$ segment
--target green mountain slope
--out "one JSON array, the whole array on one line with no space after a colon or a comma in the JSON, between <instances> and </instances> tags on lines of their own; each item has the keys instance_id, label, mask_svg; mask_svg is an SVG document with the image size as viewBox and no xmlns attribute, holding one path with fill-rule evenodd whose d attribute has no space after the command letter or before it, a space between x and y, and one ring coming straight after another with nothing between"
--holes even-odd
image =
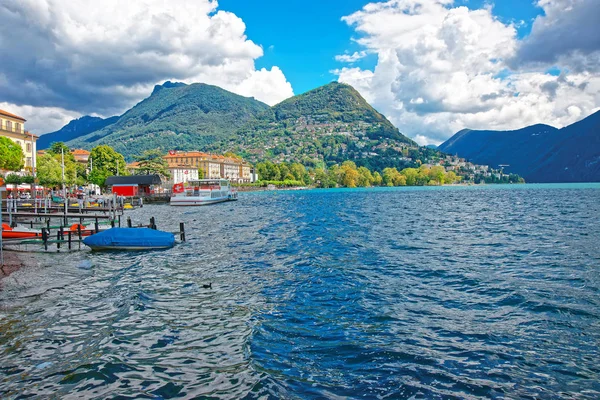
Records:
<instances>
[{"instance_id":1,"label":"green mountain slope","mask_svg":"<svg viewBox=\"0 0 600 400\"><path fill-rule=\"evenodd\" d=\"M167 83L156 86L151 96L142 101L126 112L114 124L67 142L70 147L91 148L100 144L110 145L130 159L133 155L140 154L145 150L154 148L188 150L200 149L214 142L230 137L243 125L269 109L267 105L252 98L248 98L234 94L218 87L204 84Z\"/></svg>"},{"instance_id":2,"label":"green mountain slope","mask_svg":"<svg viewBox=\"0 0 600 400\"><path fill-rule=\"evenodd\" d=\"M247 124L238 131L237 135L226 141L215 142L207 147L213 151L235 151L250 160L297 161L309 165L341 162L347 160L354 160L359 164L378 169L382 166L405 166L410 152L419 151L419 146L414 142L400 133L385 117L368 104L364 98L350 85L334 82L283 101Z\"/></svg>"}]
</instances>

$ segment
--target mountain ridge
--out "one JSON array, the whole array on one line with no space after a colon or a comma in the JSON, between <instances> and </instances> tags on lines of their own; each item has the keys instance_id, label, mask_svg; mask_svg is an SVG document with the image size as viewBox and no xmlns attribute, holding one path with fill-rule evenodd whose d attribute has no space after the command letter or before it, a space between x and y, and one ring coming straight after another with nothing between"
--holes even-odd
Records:
<instances>
[{"instance_id":1,"label":"mountain ridge","mask_svg":"<svg viewBox=\"0 0 600 400\"><path fill-rule=\"evenodd\" d=\"M67 143L70 146L88 148L100 144L108 144L128 157L152 148L190 150L227 136L248 121L264 111L268 110L269 106L252 98L244 97L227 91L219 87L202 83L188 84L168 82L155 86L152 94L129 109L112 124L101 129L79 137Z\"/></svg>"},{"instance_id":2,"label":"mountain ridge","mask_svg":"<svg viewBox=\"0 0 600 400\"><path fill-rule=\"evenodd\" d=\"M99 117L87 116L83 116L73 120L59 130L49 133L40 136L37 142L37 149L42 150L48 148L52 142L67 142L76 138L98 130L112 124L117 121L119 117L115 116L104 119Z\"/></svg>"},{"instance_id":3,"label":"mountain ridge","mask_svg":"<svg viewBox=\"0 0 600 400\"><path fill-rule=\"evenodd\" d=\"M167 81L161 85L156 85L151 94L116 119L112 124L72 139L66 143L72 147L91 148L98 144L108 144L129 158L150 148L159 148L163 150L190 150L199 149L217 152L236 151L251 161L267 160L303 160L309 164L340 162L349 159L374 167L391 164L402 168L409 164L405 148L419 148L415 142L400 133L396 127L384 116L376 110L350 85L334 82L287 99L271 107L254 99L237 95L215 86L200 83L188 84ZM383 157L378 162L375 157Z\"/></svg>"},{"instance_id":4,"label":"mountain ridge","mask_svg":"<svg viewBox=\"0 0 600 400\"><path fill-rule=\"evenodd\" d=\"M573 182L600 181L600 110L581 120L560 129L544 124L538 124L510 131L476 130L462 129L438 147L441 151L462 157L477 164L489 165L496 168L500 165L509 165L503 170L521 175L529 182Z\"/></svg>"}]
</instances>

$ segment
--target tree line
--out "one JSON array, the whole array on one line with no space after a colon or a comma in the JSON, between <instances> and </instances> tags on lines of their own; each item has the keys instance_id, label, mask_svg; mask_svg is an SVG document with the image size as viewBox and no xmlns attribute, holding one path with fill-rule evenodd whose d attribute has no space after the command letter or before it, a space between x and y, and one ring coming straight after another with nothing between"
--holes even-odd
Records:
<instances>
[{"instance_id":1,"label":"tree line","mask_svg":"<svg viewBox=\"0 0 600 400\"><path fill-rule=\"evenodd\" d=\"M255 164L255 168L260 180L265 183L272 183L287 186L295 182L306 185L312 185L322 188L346 187L348 188L378 186L415 186L451 184L460 182L462 178L452 171L447 172L443 166L430 166L422 165L418 168L405 168L400 171L396 168L384 168L381 172L373 171L364 166L358 167L353 161L345 161L340 165L336 164L328 168L321 167L308 170L300 163L273 163L268 161Z\"/></svg>"},{"instance_id":2,"label":"tree line","mask_svg":"<svg viewBox=\"0 0 600 400\"><path fill-rule=\"evenodd\" d=\"M81 163L77 161L68 146L61 142L55 142L41 155L37 157L35 181L41 185L49 187L56 187L64 183L68 186L82 186L90 183L104 187L107 177L118 175L124 176L129 175L124 156L107 145L101 145L94 147L91 151L87 164ZM145 151L142 155L135 157L138 162L137 174L158 174L165 178L170 178L167 162L163 158L163 153L158 149ZM0 168L13 171L20 170L23 166L23 157L22 148L8 139L11 143L0 140L0 151L8 156L0 158ZM7 175L6 182L11 184L34 183L34 177L30 175L18 175L13 173Z\"/></svg>"}]
</instances>

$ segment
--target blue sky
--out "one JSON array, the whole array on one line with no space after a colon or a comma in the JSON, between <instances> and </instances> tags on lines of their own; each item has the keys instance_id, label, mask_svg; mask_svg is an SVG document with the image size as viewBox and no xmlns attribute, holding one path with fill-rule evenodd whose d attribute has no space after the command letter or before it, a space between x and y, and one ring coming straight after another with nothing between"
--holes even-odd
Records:
<instances>
[{"instance_id":1,"label":"blue sky","mask_svg":"<svg viewBox=\"0 0 600 400\"><path fill-rule=\"evenodd\" d=\"M279 66L291 84L295 93L299 94L337 79L337 76L330 72L342 66L334 57L347 52L351 54L362 49L351 39L358 37L357 33L340 19L361 9L370 2L363 0L326 1L310 0L261 0L257 1L239 0L219 0L219 9L233 12L245 21L247 37L264 48L264 56L256 60L257 68ZM532 0L500 0L493 4L493 14L505 23L525 21L525 25L519 26L518 32L520 39L530 32L532 20L543 13L542 9L534 5ZM490 5L490 1L476 0L460 0L455 2L453 6L465 6L471 9L477 9ZM374 54L354 64L362 68L372 69L378 61Z\"/></svg>"}]
</instances>

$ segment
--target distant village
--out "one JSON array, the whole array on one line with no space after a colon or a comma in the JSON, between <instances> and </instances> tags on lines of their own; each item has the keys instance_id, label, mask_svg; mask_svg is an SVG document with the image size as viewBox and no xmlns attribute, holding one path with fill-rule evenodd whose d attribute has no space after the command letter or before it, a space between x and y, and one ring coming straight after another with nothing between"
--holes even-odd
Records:
<instances>
[{"instance_id":1,"label":"distant village","mask_svg":"<svg viewBox=\"0 0 600 400\"><path fill-rule=\"evenodd\" d=\"M167 166L168 172L160 183L164 186L176 183L183 183L201 178L218 179L227 179L236 184L251 184L261 179L253 165L239 157L229 153L225 155L208 153L197 151L180 151L172 150L162 156ZM293 130L307 135L344 135L357 143L357 147L363 148L362 156L377 156L377 152L393 147L400 157L405 157L409 162L408 151L411 145L394 143L386 140L379 143L375 149L367 147L366 129L369 125L360 122L351 124L337 123L325 124L305 118L299 118ZM37 170L36 160L46 154L47 150L37 150L36 145L38 137L25 130L25 118L0 109L0 137L9 139L21 147L23 157L21 168L17 170L0 166L2 175L6 175L9 171L22 175L30 175ZM491 179L501 180L507 176L500 170L493 170L486 166L473 164L457 156L446 155L445 157L433 159L421 164L428 168L442 166L447 173L451 171L462 177L462 182L475 182ZM90 159L91 152L84 149L69 149L73 159L85 169L90 168L94 161ZM139 175L140 162L133 162L125 165L125 171L121 171L120 175ZM276 162L287 162L286 155L282 154ZM114 175L119 175L118 167Z\"/></svg>"}]
</instances>

